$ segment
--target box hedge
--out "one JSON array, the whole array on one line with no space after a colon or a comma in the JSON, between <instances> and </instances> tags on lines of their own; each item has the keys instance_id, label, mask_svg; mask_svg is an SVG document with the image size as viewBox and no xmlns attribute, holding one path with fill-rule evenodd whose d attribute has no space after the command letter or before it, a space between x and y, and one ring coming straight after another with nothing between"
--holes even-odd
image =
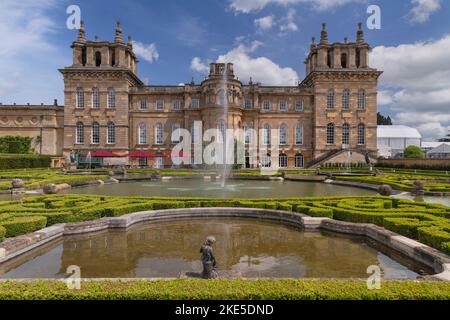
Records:
<instances>
[{"instance_id":1,"label":"box hedge","mask_svg":"<svg viewBox=\"0 0 450 320\"><path fill-rule=\"evenodd\" d=\"M9 220L3 221L2 220L1 225L6 231L5 237L12 237L36 231L42 229L46 226L47 222L47 218L42 216L31 216L29 217L15 217Z\"/></svg>"},{"instance_id":2,"label":"box hedge","mask_svg":"<svg viewBox=\"0 0 450 320\"><path fill-rule=\"evenodd\" d=\"M1 242L4 238L6 234L6 229L0 225L0 240Z\"/></svg>"}]
</instances>

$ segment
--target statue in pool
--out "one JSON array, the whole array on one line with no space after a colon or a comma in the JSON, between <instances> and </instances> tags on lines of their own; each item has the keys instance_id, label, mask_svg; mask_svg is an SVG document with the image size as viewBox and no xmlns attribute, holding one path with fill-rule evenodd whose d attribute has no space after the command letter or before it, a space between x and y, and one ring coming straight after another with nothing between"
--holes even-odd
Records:
<instances>
[{"instance_id":1,"label":"statue in pool","mask_svg":"<svg viewBox=\"0 0 450 320\"><path fill-rule=\"evenodd\" d=\"M202 278L207 279L214 279L218 278L217 268L217 264L213 253L213 249L212 247L213 245L216 241L215 237L211 236L209 236L206 240L204 244L202 246L200 250L203 267Z\"/></svg>"}]
</instances>

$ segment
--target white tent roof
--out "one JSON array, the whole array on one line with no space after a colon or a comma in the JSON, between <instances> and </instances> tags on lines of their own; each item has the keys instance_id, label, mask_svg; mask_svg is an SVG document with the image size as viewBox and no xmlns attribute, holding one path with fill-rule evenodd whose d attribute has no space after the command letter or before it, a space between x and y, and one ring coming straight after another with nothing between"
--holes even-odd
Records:
<instances>
[{"instance_id":1,"label":"white tent roof","mask_svg":"<svg viewBox=\"0 0 450 320\"><path fill-rule=\"evenodd\" d=\"M427 154L450 154L450 145L446 144L447 143L442 143L441 145L427 152Z\"/></svg>"},{"instance_id":2,"label":"white tent roof","mask_svg":"<svg viewBox=\"0 0 450 320\"><path fill-rule=\"evenodd\" d=\"M402 138L417 139L421 139L422 137L418 130L414 128L406 126L400 125L396 125L388 126L380 125L377 129L377 134L378 138Z\"/></svg>"},{"instance_id":3,"label":"white tent roof","mask_svg":"<svg viewBox=\"0 0 450 320\"><path fill-rule=\"evenodd\" d=\"M450 147L450 142L437 142L435 141L431 142L423 141L421 145L422 148L431 149L436 148L443 144L449 145Z\"/></svg>"}]
</instances>

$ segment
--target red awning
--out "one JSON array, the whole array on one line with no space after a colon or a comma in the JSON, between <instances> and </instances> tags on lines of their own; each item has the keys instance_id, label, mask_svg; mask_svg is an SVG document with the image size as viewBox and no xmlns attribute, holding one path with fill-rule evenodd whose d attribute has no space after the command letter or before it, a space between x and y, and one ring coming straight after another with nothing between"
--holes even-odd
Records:
<instances>
[{"instance_id":1,"label":"red awning","mask_svg":"<svg viewBox=\"0 0 450 320\"><path fill-rule=\"evenodd\" d=\"M128 156L132 158L150 158L157 157L157 155L150 153L146 151L140 150L137 150L129 152Z\"/></svg>"},{"instance_id":2,"label":"red awning","mask_svg":"<svg viewBox=\"0 0 450 320\"><path fill-rule=\"evenodd\" d=\"M181 157L179 158L186 157L190 157L191 155L190 153L186 152L183 150L179 151L174 151L168 152L163 155L166 157Z\"/></svg>"},{"instance_id":3,"label":"red awning","mask_svg":"<svg viewBox=\"0 0 450 320\"><path fill-rule=\"evenodd\" d=\"M91 152L91 157L100 158L112 158L123 157L120 155L114 154L113 152L104 150L96 150L98 151ZM87 153L79 155L82 157L87 157L89 153L88 151Z\"/></svg>"}]
</instances>

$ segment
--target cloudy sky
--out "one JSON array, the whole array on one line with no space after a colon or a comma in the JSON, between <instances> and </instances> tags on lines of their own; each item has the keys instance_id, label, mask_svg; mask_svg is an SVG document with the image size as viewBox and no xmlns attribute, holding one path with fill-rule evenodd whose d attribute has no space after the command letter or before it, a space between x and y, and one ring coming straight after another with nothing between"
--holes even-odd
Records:
<instances>
[{"instance_id":1,"label":"cloudy sky","mask_svg":"<svg viewBox=\"0 0 450 320\"><path fill-rule=\"evenodd\" d=\"M121 21L125 36L131 35L135 43L135 50L140 59L138 76L150 84L176 84L188 82L193 78L198 82L206 75L209 61L233 61L238 76L245 83L251 78L267 85L292 84L305 77L303 61L308 52L311 36L319 37L322 22L327 22L330 41L341 41L346 37L354 41L358 21L363 22L367 40L372 46L371 65L385 71L380 81L379 111L394 118L394 123L416 126L428 140L444 136L450 126L450 0L204 0L151 0L70 1L60 0L0 0L0 38L2 42L0 49L0 103L51 103L54 98L63 101L63 87L62 78L57 69L72 64L70 46L78 31L66 29L67 7L74 4L80 7L89 38L113 39L116 19ZM368 17L367 8L371 3L381 7L381 30L368 30L365 23Z\"/></svg>"}]
</instances>

